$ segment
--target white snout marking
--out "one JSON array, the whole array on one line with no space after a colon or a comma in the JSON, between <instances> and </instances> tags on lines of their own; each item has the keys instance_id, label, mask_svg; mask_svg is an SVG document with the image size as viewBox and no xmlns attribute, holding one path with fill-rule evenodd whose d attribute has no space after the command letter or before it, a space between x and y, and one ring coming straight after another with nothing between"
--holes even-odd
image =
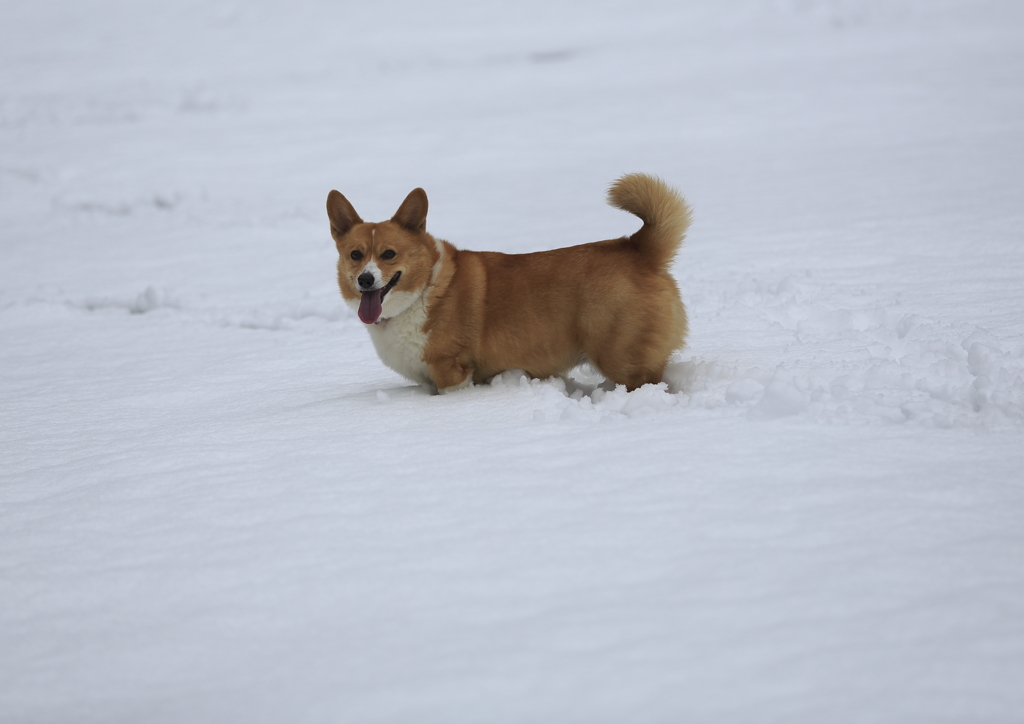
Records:
<instances>
[{"instance_id":1,"label":"white snout marking","mask_svg":"<svg viewBox=\"0 0 1024 724\"><path fill-rule=\"evenodd\" d=\"M371 261L363 268L357 278L364 273L371 273L374 279L373 288L383 286L382 275L381 271L374 261Z\"/></svg>"}]
</instances>

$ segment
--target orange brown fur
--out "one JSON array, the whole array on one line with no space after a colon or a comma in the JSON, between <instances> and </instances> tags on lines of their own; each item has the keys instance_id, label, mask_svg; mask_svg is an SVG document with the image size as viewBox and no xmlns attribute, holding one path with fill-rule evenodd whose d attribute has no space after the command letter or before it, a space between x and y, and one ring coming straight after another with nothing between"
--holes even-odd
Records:
<instances>
[{"instance_id":1,"label":"orange brown fur","mask_svg":"<svg viewBox=\"0 0 1024 724\"><path fill-rule=\"evenodd\" d=\"M339 251L338 278L341 294L354 307L362 294L355 281L370 259L377 265L385 281L401 270L401 278L386 298L383 312L373 335L384 362L390 363L378 342L411 306L385 318L409 299L423 306L421 362L431 383L442 391L485 380L505 370L517 368L541 378L565 373L586 358L610 380L631 390L647 383L659 383L670 354L684 344L688 320L676 284L668 269L690 222L690 210L679 194L655 177L634 173L620 178L609 190L609 203L639 216L644 223L640 230L628 237L527 254L463 251L426 233L427 196L420 188L412 191L391 221L365 224L341 193L332 190L327 203L333 236ZM389 312L389 297L401 290L412 296L396 295ZM393 260L381 256L385 251L395 251ZM364 255L358 260L351 259L354 249Z\"/></svg>"}]
</instances>

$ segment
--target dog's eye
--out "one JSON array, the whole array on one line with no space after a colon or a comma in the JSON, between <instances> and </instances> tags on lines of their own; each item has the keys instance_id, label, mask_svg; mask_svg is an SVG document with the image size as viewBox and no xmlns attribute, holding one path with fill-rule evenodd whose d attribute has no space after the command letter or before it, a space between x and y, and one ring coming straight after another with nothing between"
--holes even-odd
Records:
<instances>
[{"instance_id":1,"label":"dog's eye","mask_svg":"<svg viewBox=\"0 0 1024 724\"><path fill-rule=\"evenodd\" d=\"M385 250L381 255L382 260L388 260L392 259L396 256L396 252L392 250Z\"/></svg>"},{"instance_id":2,"label":"dog's eye","mask_svg":"<svg viewBox=\"0 0 1024 724\"><path fill-rule=\"evenodd\" d=\"M360 250L355 250L350 253L350 258L357 261L363 258L363 254Z\"/></svg>"}]
</instances>

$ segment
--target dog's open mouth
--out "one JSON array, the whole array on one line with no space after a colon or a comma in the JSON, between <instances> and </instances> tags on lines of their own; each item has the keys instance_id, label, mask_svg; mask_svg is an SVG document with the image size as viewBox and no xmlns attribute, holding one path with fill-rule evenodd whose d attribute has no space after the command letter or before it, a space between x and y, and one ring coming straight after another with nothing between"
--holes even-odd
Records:
<instances>
[{"instance_id":1,"label":"dog's open mouth","mask_svg":"<svg viewBox=\"0 0 1024 724\"><path fill-rule=\"evenodd\" d=\"M401 271L398 271L385 286L374 290L363 292L358 311L359 318L366 324L373 324L378 321L382 312L382 303L385 296L398 282L401 276Z\"/></svg>"}]
</instances>

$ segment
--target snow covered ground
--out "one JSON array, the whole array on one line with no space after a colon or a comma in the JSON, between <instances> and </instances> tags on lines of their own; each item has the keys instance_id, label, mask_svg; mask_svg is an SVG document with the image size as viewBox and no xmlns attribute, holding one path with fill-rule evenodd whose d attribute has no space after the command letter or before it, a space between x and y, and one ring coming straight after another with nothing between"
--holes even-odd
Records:
<instances>
[{"instance_id":1,"label":"snow covered ground","mask_svg":"<svg viewBox=\"0 0 1024 724\"><path fill-rule=\"evenodd\" d=\"M708 2L337 3L137 2L0 2L0 722L1017 722L1024 711L1024 5L1014 0L735 0ZM432 397L386 369L337 291L324 200L337 187L368 220L388 218L411 188L423 185L432 200L428 229L462 247L517 252L630 234L637 220L603 204L606 184L627 171L658 173L693 203L696 219L675 269L691 318L691 335L662 386L625 394L581 369L568 380L528 380L514 372L450 396Z\"/></svg>"}]
</instances>

